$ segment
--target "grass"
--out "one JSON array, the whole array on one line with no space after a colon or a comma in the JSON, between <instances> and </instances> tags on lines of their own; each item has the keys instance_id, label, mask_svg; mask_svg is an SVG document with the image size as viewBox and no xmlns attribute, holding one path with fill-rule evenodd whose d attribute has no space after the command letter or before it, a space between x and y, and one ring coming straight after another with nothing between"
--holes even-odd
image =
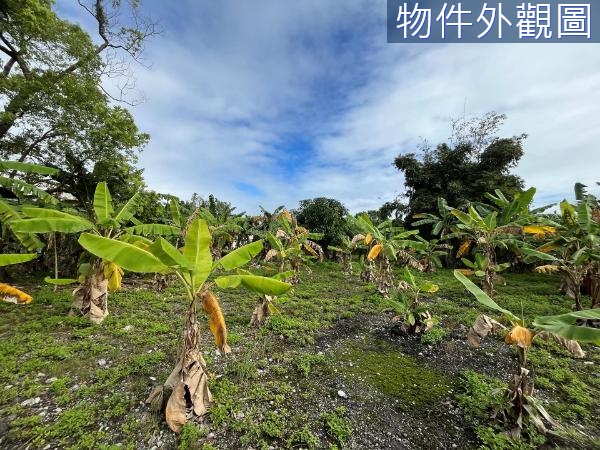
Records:
<instances>
[{"instance_id":1,"label":"grass","mask_svg":"<svg viewBox=\"0 0 600 450\"><path fill-rule=\"evenodd\" d=\"M426 427L436 423L432 408L450 408L444 404L459 404L455 426L483 442L503 448L496 431L484 427L488 384L506 382L514 367L501 367L500 379L489 379L471 370L471 378L458 377L424 357L401 353L397 343L385 332L393 307L376 293L374 286L344 276L335 263L315 264L312 274L302 273L300 284L289 294L274 301L281 314L270 318L260 331L247 328L257 298L243 290L219 292L230 333L233 355L227 359L215 353L212 336L203 328L204 355L212 375L209 381L215 400L204 424L188 424L180 436L170 433L161 417L152 414L143 402L154 385L164 381L175 363L186 304L175 284L162 293L133 286L109 297L109 316L99 327L77 317L69 317L70 289L30 288L35 301L26 307L0 303L0 431L1 448L42 448L46 446L77 449L150 447L191 449L228 448L363 448L367 446L369 420L383 419L382 412L360 406L371 398L390 406L389 413ZM537 344L529 354L535 371L538 395L551 414L565 426L568 433L598 440L600 431L594 414L598 409L600 351L587 345L589 364L573 359L554 343ZM442 286L430 302L430 312L440 320L434 329L410 345L444 351L446 343L458 340L482 309L447 270L432 274L415 274ZM498 284L496 302L531 321L537 315L568 312L571 301L556 293L557 278L534 274L506 274L506 286ZM388 433L417 447L426 445L428 439L399 422ZM341 385L350 398L337 395Z\"/></svg>"}]
</instances>

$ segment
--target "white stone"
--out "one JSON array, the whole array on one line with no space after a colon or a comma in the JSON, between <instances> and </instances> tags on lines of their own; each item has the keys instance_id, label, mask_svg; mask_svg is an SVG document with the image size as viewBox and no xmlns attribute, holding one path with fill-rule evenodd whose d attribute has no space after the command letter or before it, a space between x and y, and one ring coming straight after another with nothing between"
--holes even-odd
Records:
<instances>
[{"instance_id":1,"label":"white stone","mask_svg":"<svg viewBox=\"0 0 600 450\"><path fill-rule=\"evenodd\" d=\"M348 398L348 395L342 390L338 390L337 394L339 395L337 396L344 398Z\"/></svg>"},{"instance_id":2,"label":"white stone","mask_svg":"<svg viewBox=\"0 0 600 450\"><path fill-rule=\"evenodd\" d=\"M22 403L21 401L21 406L32 406L38 404L41 400L41 398L39 397L34 397L36 398L31 398L23 401Z\"/></svg>"}]
</instances>

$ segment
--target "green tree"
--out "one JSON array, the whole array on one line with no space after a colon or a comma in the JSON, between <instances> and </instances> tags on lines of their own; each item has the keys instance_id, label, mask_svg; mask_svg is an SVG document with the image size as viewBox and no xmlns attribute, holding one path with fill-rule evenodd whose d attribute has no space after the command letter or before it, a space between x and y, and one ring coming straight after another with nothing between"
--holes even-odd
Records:
<instances>
[{"instance_id":1,"label":"green tree","mask_svg":"<svg viewBox=\"0 0 600 450\"><path fill-rule=\"evenodd\" d=\"M73 195L82 203L88 203L100 176L109 173L123 175L123 170L136 172L131 165L135 160L135 151L145 145L149 136L139 131L130 113L120 104L116 104L111 100L126 100L131 79L127 76L129 64L140 57L144 41L156 32L154 25L139 15L139 1L118 1L99 0L78 2L97 24L97 45L91 36L79 26L57 16L51 0L5 0L0 3L0 54L4 68L0 76L0 157L48 165L62 170L62 177L55 178L50 190L57 196L65 192ZM104 90L102 82L108 77L122 81L122 94L117 99ZM108 180L116 198L120 198L118 188L121 180ZM117 20L126 14L133 18L134 27ZM125 199L138 189L132 189L124 194ZM89 194L85 201L81 197L83 192Z\"/></svg>"},{"instance_id":2,"label":"green tree","mask_svg":"<svg viewBox=\"0 0 600 450\"><path fill-rule=\"evenodd\" d=\"M325 248L331 245L339 245L348 232L346 218L348 211L342 203L334 199L322 197L312 199L302 200L296 213L296 216L299 224L314 232L323 234L320 244Z\"/></svg>"},{"instance_id":3,"label":"green tree","mask_svg":"<svg viewBox=\"0 0 600 450\"><path fill-rule=\"evenodd\" d=\"M500 138L495 135L506 116L490 112L481 118L463 119L453 122L454 131L449 143L441 143L433 150L424 145L418 153L401 154L394 161L396 168L404 174L404 182L408 201L406 216L411 222L415 214L439 214L437 203L439 197L445 198L448 204L457 206L484 201L486 193L499 189L512 196L523 188L523 179L509 173L515 167L523 154L523 142L527 135L514 136L507 138Z\"/></svg>"}]
</instances>

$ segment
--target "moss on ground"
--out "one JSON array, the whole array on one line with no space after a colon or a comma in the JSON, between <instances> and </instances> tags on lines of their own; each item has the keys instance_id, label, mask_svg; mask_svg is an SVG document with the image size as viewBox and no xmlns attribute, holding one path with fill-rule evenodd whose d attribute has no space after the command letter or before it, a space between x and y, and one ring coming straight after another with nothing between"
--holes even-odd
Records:
<instances>
[{"instance_id":1,"label":"moss on ground","mask_svg":"<svg viewBox=\"0 0 600 450\"><path fill-rule=\"evenodd\" d=\"M186 306L176 285L159 294L137 282L109 298L109 317L98 327L79 317L67 317L71 300L71 290L31 286L34 302L28 306L0 305L0 447L11 449L26 446L92 449L155 447L160 448L296 448L361 447L361 425L367 418L357 404L337 396L339 380L357 380L384 397L398 400L397 405L417 424L448 396L456 401L456 378L428 364L427 359L402 355L397 347L369 330L372 323L387 324L392 305L377 295L374 286L344 276L333 262L314 265L312 274L302 273L300 284L289 294L274 301L281 314L271 318L260 332L247 328L257 298L242 290L218 293L227 319L234 355L226 359L215 354L213 340L207 329L203 329L202 340L209 369L213 374L210 383L216 401L204 425L190 425L179 438L169 432L161 418L150 413L143 401L154 385L164 381L174 365ZM569 358L565 351L552 343L537 345L531 352L539 394L546 407L566 428L597 438L600 433L595 415L598 409L600 351L587 345L588 363ZM518 313L522 311L527 321L538 315L569 311L571 301L556 293L558 278L532 274L506 274L506 286L498 284L497 302ZM434 274L416 274L442 286L431 304L431 312L440 319L440 340L454 339L482 310L447 270ZM426 444L426 435L415 435L398 423L389 432L408 448ZM351 339L356 326L367 336L364 340ZM514 367L506 367L504 379L512 373ZM361 392L351 392L351 401ZM399 445L396 439L387 444ZM424 339L423 346L433 344Z\"/></svg>"}]
</instances>

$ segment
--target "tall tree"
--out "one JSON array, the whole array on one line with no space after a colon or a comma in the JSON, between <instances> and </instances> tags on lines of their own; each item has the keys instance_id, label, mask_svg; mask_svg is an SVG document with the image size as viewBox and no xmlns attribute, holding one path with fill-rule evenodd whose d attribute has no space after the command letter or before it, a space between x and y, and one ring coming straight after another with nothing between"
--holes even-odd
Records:
<instances>
[{"instance_id":1,"label":"tall tree","mask_svg":"<svg viewBox=\"0 0 600 450\"><path fill-rule=\"evenodd\" d=\"M323 197L300 201L299 209L296 213L298 223L316 233L322 233L323 237L320 241L323 247L331 245L338 245L347 233L347 222L345 218L348 214L348 211L342 203L336 200Z\"/></svg>"},{"instance_id":2,"label":"tall tree","mask_svg":"<svg viewBox=\"0 0 600 450\"><path fill-rule=\"evenodd\" d=\"M523 144L526 134L505 138L498 137L497 133L506 116L495 113L488 113L482 117L470 119L460 119L453 122L453 134L448 143L441 143L433 150L426 146L417 153L400 154L394 161L395 165L405 176L406 195L408 202L406 213L407 224L411 222L416 213L437 213L437 197L444 197L449 205L458 207L468 203L484 201L486 192L493 192L496 188L510 195L520 192L524 184L521 178L510 173L523 155Z\"/></svg>"},{"instance_id":3,"label":"tall tree","mask_svg":"<svg viewBox=\"0 0 600 450\"><path fill-rule=\"evenodd\" d=\"M59 17L53 9L53 0L3 0L0 4L0 54L2 69L0 76L0 154L2 158L49 165L81 179L69 180L58 179L54 191L56 195L61 188L77 197L84 183L91 187L91 194L97 181L92 175L104 166L117 163L127 171L134 172L136 150L144 146L149 137L139 131L130 113L123 106L131 80L129 69L131 62L139 59L144 41L157 32L154 24L140 16L139 1L110 0L78 1L83 11L88 12L97 23L97 36L93 37L79 26ZM102 82L109 77L121 80L119 96L111 95L104 88ZM133 19L123 20L125 15Z\"/></svg>"}]
</instances>

